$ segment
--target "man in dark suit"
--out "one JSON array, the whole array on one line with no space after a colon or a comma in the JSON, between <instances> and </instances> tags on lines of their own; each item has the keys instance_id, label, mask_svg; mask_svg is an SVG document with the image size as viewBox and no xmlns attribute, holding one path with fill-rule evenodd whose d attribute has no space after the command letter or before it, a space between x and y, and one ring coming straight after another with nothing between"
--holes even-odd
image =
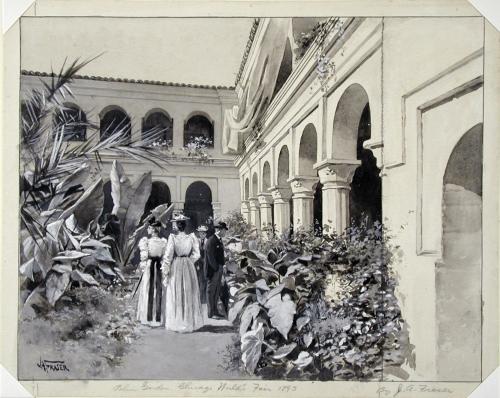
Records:
<instances>
[{"instance_id":1,"label":"man in dark suit","mask_svg":"<svg viewBox=\"0 0 500 398\"><path fill-rule=\"evenodd\" d=\"M220 293L223 270L225 264L224 247L222 240L228 228L224 222L219 223L214 225L215 233L207 240L205 248L205 274L207 278L207 290L208 312L208 317L211 318L221 319L224 317L219 313L217 305Z\"/></svg>"}]
</instances>

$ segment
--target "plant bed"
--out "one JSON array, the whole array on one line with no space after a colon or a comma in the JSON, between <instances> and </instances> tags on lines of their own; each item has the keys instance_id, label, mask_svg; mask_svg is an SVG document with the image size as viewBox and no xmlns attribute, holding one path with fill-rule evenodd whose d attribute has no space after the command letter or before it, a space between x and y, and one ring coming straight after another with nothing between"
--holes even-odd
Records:
<instances>
[{"instance_id":1,"label":"plant bed","mask_svg":"<svg viewBox=\"0 0 500 398\"><path fill-rule=\"evenodd\" d=\"M52 308L39 312L37 316L23 319L20 323L19 366L19 378L34 376L37 378L90 379L106 378L110 373L111 369L120 365L123 358L128 352L133 342L140 338L141 332L134 319L135 309L130 297L129 289L122 286L114 286L107 289L100 287L88 287L72 289ZM59 372L45 371L36 365L42 360L62 360L69 371Z\"/></svg>"},{"instance_id":2,"label":"plant bed","mask_svg":"<svg viewBox=\"0 0 500 398\"><path fill-rule=\"evenodd\" d=\"M402 317L395 291L397 280L392 268L397 247L392 247L387 233L381 224L348 228L343 235L318 237L308 231L297 231L291 239L249 236L238 217L234 216L227 221L235 233L241 235L243 248L228 265L230 290L233 294L230 303L230 320L234 321L239 330L239 339L235 344L240 352L240 365L246 372L268 379L317 380L381 380L389 375L403 379L408 376L401 365L414 366L413 346L409 343L408 328ZM255 250L247 249L250 244Z\"/></svg>"}]
</instances>

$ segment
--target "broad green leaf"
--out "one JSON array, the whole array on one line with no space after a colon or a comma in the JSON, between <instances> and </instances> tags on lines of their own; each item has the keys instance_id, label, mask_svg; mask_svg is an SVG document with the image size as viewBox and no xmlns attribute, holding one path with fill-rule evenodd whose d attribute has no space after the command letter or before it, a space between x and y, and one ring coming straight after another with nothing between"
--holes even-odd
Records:
<instances>
[{"instance_id":1,"label":"broad green leaf","mask_svg":"<svg viewBox=\"0 0 500 398\"><path fill-rule=\"evenodd\" d=\"M261 309L260 305L257 303L253 303L246 307L242 314L240 323L240 327L239 332L241 337L245 332L246 332L252 323L253 321L259 313Z\"/></svg>"},{"instance_id":2,"label":"broad green leaf","mask_svg":"<svg viewBox=\"0 0 500 398\"><path fill-rule=\"evenodd\" d=\"M116 274L111 267L107 264L100 264L99 263L98 268L106 274L112 276L116 276Z\"/></svg>"},{"instance_id":3,"label":"broad green leaf","mask_svg":"<svg viewBox=\"0 0 500 398\"><path fill-rule=\"evenodd\" d=\"M294 315L296 312L296 306L288 294L285 294L282 299L280 295L277 295L272 298L268 300L265 306L269 309L268 312L271 321L271 325L273 326L282 334L285 339L287 339L288 333L293 325Z\"/></svg>"},{"instance_id":4,"label":"broad green leaf","mask_svg":"<svg viewBox=\"0 0 500 398\"><path fill-rule=\"evenodd\" d=\"M296 326L298 331L301 331L304 326L310 322L310 317L308 316L303 316L299 318L298 318L296 322Z\"/></svg>"},{"instance_id":5,"label":"broad green leaf","mask_svg":"<svg viewBox=\"0 0 500 398\"><path fill-rule=\"evenodd\" d=\"M126 175L122 166L116 159L113 163L110 174L111 190L111 194L113 201L113 205L112 214L116 215L120 218L124 217L118 213L120 211L124 212L129 204L124 202L126 194L129 189L131 185L130 181Z\"/></svg>"},{"instance_id":6,"label":"broad green leaf","mask_svg":"<svg viewBox=\"0 0 500 398\"><path fill-rule=\"evenodd\" d=\"M71 261L79 259L83 257L89 256L89 254L88 253L84 253L80 251L70 250L66 250L68 251L59 252L57 256L53 257L53 261Z\"/></svg>"},{"instance_id":7,"label":"broad green leaf","mask_svg":"<svg viewBox=\"0 0 500 398\"><path fill-rule=\"evenodd\" d=\"M102 179L98 179L94 184L87 189L85 191L76 203L62 213L60 217L62 219L66 219L72 215L74 215L76 223L76 226L85 230L91 221L96 220L102 212L104 200L103 187L103 183ZM76 229L67 225L73 232Z\"/></svg>"},{"instance_id":8,"label":"broad green leaf","mask_svg":"<svg viewBox=\"0 0 500 398\"><path fill-rule=\"evenodd\" d=\"M46 228L47 236L57 242L59 241L59 232L64 223L64 220L57 220L47 225Z\"/></svg>"},{"instance_id":9,"label":"broad green leaf","mask_svg":"<svg viewBox=\"0 0 500 398\"><path fill-rule=\"evenodd\" d=\"M89 274L87 274L77 270L73 270L71 274L71 279L76 281L83 282L87 283L87 284L95 286L99 286L99 283Z\"/></svg>"},{"instance_id":10,"label":"broad green leaf","mask_svg":"<svg viewBox=\"0 0 500 398\"><path fill-rule=\"evenodd\" d=\"M246 303L247 299L248 296L245 296L245 297L234 304L229 310L228 319L230 322L234 322L239 315L243 309Z\"/></svg>"},{"instance_id":11,"label":"broad green leaf","mask_svg":"<svg viewBox=\"0 0 500 398\"><path fill-rule=\"evenodd\" d=\"M38 268L34 258L30 259L32 260L29 260L20 266L20 271L21 275L22 275L29 278L30 280L34 281L34 277L33 274L37 272Z\"/></svg>"},{"instance_id":12,"label":"broad green leaf","mask_svg":"<svg viewBox=\"0 0 500 398\"><path fill-rule=\"evenodd\" d=\"M72 272L72 268L71 265L67 264L57 264L53 266L52 270L56 271L60 273L70 273Z\"/></svg>"},{"instance_id":13,"label":"broad green leaf","mask_svg":"<svg viewBox=\"0 0 500 398\"><path fill-rule=\"evenodd\" d=\"M90 247L95 248L110 248L110 246L100 241L93 239L88 239L80 243L82 248L86 248Z\"/></svg>"},{"instance_id":14,"label":"broad green leaf","mask_svg":"<svg viewBox=\"0 0 500 398\"><path fill-rule=\"evenodd\" d=\"M126 247L128 240L134 234L135 230L138 225L143 214L146 203L151 193L152 181L151 172L149 172L144 174L132 185L128 191L127 207L124 213L121 214L123 218L120 218L120 212L119 215L121 230L120 238L122 243L121 246Z\"/></svg>"},{"instance_id":15,"label":"broad green leaf","mask_svg":"<svg viewBox=\"0 0 500 398\"><path fill-rule=\"evenodd\" d=\"M85 189L88 188L89 182L91 181L90 176L89 168L88 164L84 163L84 164L69 175L62 179L60 183L56 187L56 196L52 200L49 206L49 210L55 209L59 207L64 199L65 195L70 188L80 185Z\"/></svg>"},{"instance_id":16,"label":"broad green leaf","mask_svg":"<svg viewBox=\"0 0 500 398\"><path fill-rule=\"evenodd\" d=\"M56 244L53 240L48 238L44 238L39 241L37 246L35 246L34 254L35 262L42 272L43 277L45 277L52 267L53 263L53 256L57 254L57 248Z\"/></svg>"},{"instance_id":17,"label":"broad green leaf","mask_svg":"<svg viewBox=\"0 0 500 398\"><path fill-rule=\"evenodd\" d=\"M313 336L312 332L309 332L305 335L304 335L303 339L305 347L308 348L311 344L313 340Z\"/></svg>"},{"instance_id":18,"label":"broad green leaf","mask_svg":"<svg viewBox=\"0 0 500 398\"><path fill-rule=\"evenodd\" d=\"M247 372L251 374L254 374L257 365L262 353L262 345L264 341L264 332L262 324L259 324L255 330L251 330L245 333L241 338L241 343L242 361Z\"/></svg>"},{"instance_id":19,"label":"broad green leaf","mask_svg":"<svg viewBox=\"0 0 500 398\"><path fill-rule=\"evenodd\" d=\"M51 306L54 306L57 301L64 293L70 281L70 277L69 273L56 273L54 272L49 275L45 283L46 287L46 295L47 299Z\"/></svg>"},{"instance_id":20,"label":"broad green leaf","mask_svg":"<svg viewBox=\"0 0 500 398\"><path fill-rule=\"evenodd\" d=\"M299 353L298 358L294 361L292 362L298 367L296 368L302 369L306 367L313 362L313 358L308 352L304 351L303 351Z\"/></svg>"},{"instance_id":21,"label":"broad green leaf","mask_svg":"<svg viewBox=\"0 0 500 398\"><path fill-rule=\"evenodd\" d=\"M35 240L31 236L27 236L22 242L22 253L24 257L24 260L28 260L33 258L36 244Z\"/></svg>"},{"instance_id":22,"label":"broad green leaf","mask_svg":"<svg viewBox=\"0 0 500 398\"><path fill-rule=\"evenodd\" d=\"M293 343L288 344L283 346L276 349L273 355L274 360L275 359L280 359L284 358L288 355L296 348L297 344L293 342Z\"/></svg>"}]
</instances>

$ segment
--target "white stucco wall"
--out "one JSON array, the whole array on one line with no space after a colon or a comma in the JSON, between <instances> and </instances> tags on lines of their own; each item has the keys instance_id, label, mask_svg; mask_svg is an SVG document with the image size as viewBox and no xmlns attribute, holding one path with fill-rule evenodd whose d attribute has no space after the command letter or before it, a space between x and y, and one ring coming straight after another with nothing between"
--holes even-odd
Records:
<instances>
[{"instance_id":1,"label":"white stucco wall","mask_svg":"<svg viewBox=\"0 0 500 398\"><path fill-rule=\"evenodd\" d=\"M437 379L436 360L437 352L435 268L436 261L440 258L442 179L448 158L459 137L475 124L482 120L482 90L472 91L456 100L431 109L418 119L419 108L482 75L482 57L483 23L481 18L461 18L459 24L456 19L438 18L386 18L384 22L383 65L383 155L384 159L383 180L383 215L386 224L395 235L395 242L401 246L404 256L397 268L400 277L399 294L403 307L404 316L409 324L411 341L416 347L417 369L413 378L424 380L433 380ZM424 145L419 149L419 135ZM418 217L421 213L423 218L421 224ZM418 171L421 164L424 172ZM423 208L419 208L420 197Z\"/></svg>"}]
</instances>

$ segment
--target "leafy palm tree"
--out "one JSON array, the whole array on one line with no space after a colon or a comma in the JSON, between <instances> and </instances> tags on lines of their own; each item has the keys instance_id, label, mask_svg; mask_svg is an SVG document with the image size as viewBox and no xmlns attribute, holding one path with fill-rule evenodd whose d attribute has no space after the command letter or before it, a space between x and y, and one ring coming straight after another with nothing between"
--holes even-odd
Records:
<instances>
[{"instance_id":1,"label":"leafy palm tree","mask_svg":"<svg viewBox=\"0 0 500 398\"><path fill-rule=\"evenodd\" d=\"M91 123L72 117L64 117L67 110L63 103L73 96L70 86L76 74L92 60L82 62L77 59L69 65L65 63L58 74L52 73L50 82L42 81L42 89L34 89L21 106L20 171L21 259L22 297L30 302L39 302L41 297L53 305L73 283L92 285L99 284L99 278L121 277L120 272L115 266L117 262L111 255L110 246L111 237L104 236L98 224L98 219L102 212L104 199L103 182L99 172L102 164L102 154L106 153L148 162L163 169L165 163L160 153L151 146L164 132L155 128L143 135L140 140L131 140L128 133L129 126L123 123L116 124L112 131L106 131L103 140L98 140L99 128ZM149 191L150 174L142 177L134 194L140 194L138 202L128 196L126 206L133 206L137 212L143 211ZM88 140L80 142L70 142L66 139L80 132L83 125L91 133ZM142 213L138 216L125 212L133 218L123 220L130 230L136 227ZM113 189L120 190L120 180ZM122 243L128 236L121 236ZM123 204L123 199L115 207ZM122 260L128 261L128 256Z\"/></svg>"}]
</instances>

